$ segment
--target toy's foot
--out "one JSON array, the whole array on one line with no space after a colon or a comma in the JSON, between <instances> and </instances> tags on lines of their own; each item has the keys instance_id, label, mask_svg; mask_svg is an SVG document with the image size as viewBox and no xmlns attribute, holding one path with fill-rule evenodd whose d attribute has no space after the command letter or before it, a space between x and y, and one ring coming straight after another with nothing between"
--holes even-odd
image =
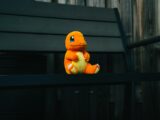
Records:
<instances>
[{"instance_id":1,"label":"toy's foot","mask_svg":"<svg viewBox=\"0 0 160 120\"><path fill-rule=\"evenodd\" d=\"M83 72L86 74L95 74L99 72L100 68L99 64L91 65L92 64L87 64L86 70Z\"/></svg>"},{"instance_id":2,"label":"toy's foot","mask_svg":"<svg viewBox=\"0 0 160 120\"><path fill-rule=\"evenodd\" d=\"M100 68L100 65L98 64L96 64L96 67L95 74L99 72Z\"/></svg>"},{"instance_id":3,"label":"toy's foot","mask_svg":"<svg viewBox=\"0 0 160 120\"><path fill-rule=\"evenodd\" d=\"M71 74L77 74L78 72L78 70L72 63L68 65L68 70L69 70Z\"/></svg>"}]
</instances>

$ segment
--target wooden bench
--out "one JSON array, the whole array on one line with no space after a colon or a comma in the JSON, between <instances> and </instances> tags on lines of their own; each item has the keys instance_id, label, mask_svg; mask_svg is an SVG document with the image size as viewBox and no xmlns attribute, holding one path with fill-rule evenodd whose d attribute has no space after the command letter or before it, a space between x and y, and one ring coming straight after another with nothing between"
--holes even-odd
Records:
<instances>
[{"instance_id":1,"label":"wooden bench","mask_svg":"<svg viewBox=\"0 0 160 120\"><path fill-rule=\"evenodd\" d=\"M45 3L35 2L31 0L13 0L15 1L7 0L0 0L0 51L3 53L22 53L24 54L29 53L34 55L39 54L43 54L47 55L48 62L47 65L48 74L38 75L13 75L0 75L0 88L5 93L1 93L0 108L0 112L4 112L3 116L0 113L0 118L5 118L8 116L9 119L44 119L48 120L59 117L62 119L72 119L76 120L85 119L90 119L94 120L99 119L112 118L112 116L103 115L105 112L101 109L101 117L96 115L97 111L96 101L97 97L94 93L99 89L98 85L103 86L109 84L122 84L133 85L127 95L126 100L130 100L128 102L129 106L125 105L128 112L125 117L125 119L134 119L134 98L134 87L135 80L137 81L142 79L149 80L153 77L153 75L147 74L126 73L122 74L101 73L96 75L83 75L69 76L64 73L58 74L54 73L53 66L57 67L54 62L55 56L53 55L60 54L64 55L65 51L65 47L64 42L66 34L71 31L76 30L83 32L88 43L88 51L92 53L105 54L111 53L122 54L123 57L126 64L127 71L132 71L131 56L126 44L127 40L120 20L119 14L117 9L97 8L75 6L61 5ZM65 99L63 100L64 106L62 107L59 100L61 96L61 88L71 87L67 91L74 91L73 94L69 93L63 94ZM153 79L158 80L159 75L157 73ZM75 103L67 105L67 100ZM84 102L84 98L91 102L88 103ZM66 108L71 109L71 112L67 111ZM63 64L63 59L59 62ZM79 95L80 90L83 94ZM87 91L89 91L89 98L87 92ZM13 97L13 102L10 101ZM107 107L102 107L106 110ZM59 107L64 109L58 109ZM15 114L18 114L16 118ZM58 94L53 94L55 92ZM14 115L15 108L16 110Z\"/></svg>"},{"instance_id":2,"label":"wooden bench","mask_svg":"<svg viewBox=\"0 0 160 120\"><path fill-rule=\"evenodd\" d=\"M25 90L19 89L23 92L13 90L14 92L8 94L16 100L21 100L19 107L21 105L25 107L26 111L20 107L16 112L20 114L20 110L23 111L21 115L28 114L30 115L37 111L37 114L34 114L33 118L37 119L38 114L43 111L46 119L52 119L56 117L60 117L61 113L68 119L103 119L113 117L109 115L112 111L108 112L107 115L103 115L104 113L103 109L109 111L108 107L103 107L105 103L97 104L94 99L100 100L97 99L98 90L101 94L104 89L106 91L104 86L100 91L98 85L109 84L119 84L128 83L128 79L124 79L124 74L121 79L121 75L100 74L92 76L85 75L77 76L70 76L59 74L53 74L54 58L54 54L64 54L65 50L64 40L67 33L74 30L78 30L84 33L85 36L88 43L88 51L92 53L99 53L97 54L106 53L115 53L122 54L124 58L126 65L127 69L130 69L130 58L127 56L126 39L120 20L118 10L116 9L93 8L76 6L56 5L55 4L41 3L27 0L22 2L21 0L12 1L6 0L0 1L0 17L1 15L0 24L0 52L15 52L39 54L45 54L49 53L48 57L49 61L48 66L48 73L51 73L51 75L27 75L1 76L0 87L4 89L12 89L22 88ZM56 87L64 87L69 86L72 88L64 89L68 92L63 91L61 101L63 105L61 112L58 113L57 106L59 97L55 97L63 90L51 89L51 87L58 88ZM26 96L23 98L31 98L28 102L30 104L29 107L23 104L28 101L24 101L21 97L23 93ZM44 110L43 107L42 97L44 95L46 95L45 99L46 101ZM65 108L71 109L70 112L64 113L63 109L67 109ZM37 94L37 97L29 97L28 92L33 96ZM45 93L42 92L44 88L48 88ZM16 101L8 105L12 106L16 103ZM89 92L89 99L86 95L87 92ZM33 102L30 100L39 101L38 103ZM74 101L76 101L80 104L78 106ZM12 110L5 110L8 112L13 112ZM16 94L19 98L15 99ZM76 112L72 115L75 108ZM43 117L39 115L38 119ZM26 89L31 86L31 89ZM75 107L72 106L72 102L74 102L73 104ZM4 101L7 100L5 96ZM92 107L85 107L89 105ZM28 109L30 112L26 113ZM19 118L24 119L23 116ZM80 91L81 94L77 95ZM33 93L34 90L37 93ZM70 96L69 98L64 96ZM12 99L9 96L8 99ZM102 100L108 100L103 98ZM71 102L67 102L69 99ZM85 102L89 100L89 103ZM6 106L2 106L3 109ZM102 106L99 109L98 106ZM95 94L92 95L93 91ZM88 86L93 86L91 88ZM60 104L58 107L62 106ZM7 107L9 109L12 107ZM81 112L85 111L86 113ZM100 65L103 67L104 65ZM86 114L90 114L89 116Z\"/></svg>"}]
</instances>

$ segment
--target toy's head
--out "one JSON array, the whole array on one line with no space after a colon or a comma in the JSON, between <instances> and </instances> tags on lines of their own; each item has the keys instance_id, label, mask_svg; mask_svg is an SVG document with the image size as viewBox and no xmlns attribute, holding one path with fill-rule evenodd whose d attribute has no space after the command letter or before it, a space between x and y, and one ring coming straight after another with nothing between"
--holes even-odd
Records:
<instances>
[{"instance_id":1,"label":"toy's head","mask_svg":"<svg viewBox=\"0 0 160 120\"><path fill-rule=\"evenodd\" d=\"M84 50L85 50L87 45L87 43L82 33L78 31L72 31L74 32L70 32L66 37L65 44L67 50L72 50L77 51L81 50L79 51Z\"/></svg>"}]
</instances>

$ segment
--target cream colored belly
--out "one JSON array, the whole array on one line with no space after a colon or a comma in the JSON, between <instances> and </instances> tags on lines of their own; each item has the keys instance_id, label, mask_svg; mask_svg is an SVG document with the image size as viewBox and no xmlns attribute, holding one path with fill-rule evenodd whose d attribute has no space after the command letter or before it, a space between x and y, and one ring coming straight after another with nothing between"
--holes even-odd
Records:
<instances>
[{"instance_id":1,"label":"cream colored belly","mask_svg":"<svg viewBox=\"0 0 160 120\"><path fill-rule=\"evenodd\" d=\"M75 62L73 60L72 64L78 69L79 73L81 73L85 70L87 63L85 60L85 59L82 52L77 52L78 60L79 61Z\"/></svg>"}]
</instances>

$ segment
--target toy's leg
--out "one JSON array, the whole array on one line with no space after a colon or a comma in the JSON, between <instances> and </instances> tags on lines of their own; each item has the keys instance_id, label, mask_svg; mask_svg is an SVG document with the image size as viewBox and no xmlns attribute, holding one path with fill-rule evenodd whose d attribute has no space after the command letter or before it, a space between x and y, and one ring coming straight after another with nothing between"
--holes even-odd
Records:
<instances>
[{"instance_id":1,"label":"toy's leg","mask_svg":"<svg viewBox=\"0 0 160 120\"><path fill-rule=\"evenodd\" d=\"M68 62L70 63L65 64L65 67L67 74L77 74L78 73L78 69L76 68L72 62Z\"/></svg>"},{"instance_id":2,"label":"toy's leg","mask_svg":"<svg viewBox=\"0 0 160 120\"><path fill-rule=\"evenodd\" d=\"M84 73L89 74L95 74L99 72L100 68L100 66L98 64L92 65L88 63L84 72Z\"/></svg>"}]
</instances>

